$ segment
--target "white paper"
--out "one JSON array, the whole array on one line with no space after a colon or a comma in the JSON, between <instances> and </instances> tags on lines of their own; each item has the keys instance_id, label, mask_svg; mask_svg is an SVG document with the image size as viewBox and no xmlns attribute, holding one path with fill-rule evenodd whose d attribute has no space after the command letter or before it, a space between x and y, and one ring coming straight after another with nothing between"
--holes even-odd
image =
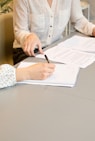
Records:
<instances>
[{"instance_id":1,"label":"white paper","mask_svg":"<svg viewBox=\"0 0 95 141\"><path fill-rule=\"evenodd\" d=\"M77 50L88 52L95 53L95 38L91 37L84 37L75 35L75 36L72 37L68 39L63 42L59 43L59 45L57 45L62 47L63 46L67 48L67 47L71 49L71 48Z\"/></svg>"},{"instance_id":2,"label":"white paper","mask_svg":"<svg viewBox=\"0 0 95 141\"><path fill-rule=\"evenodd\" d=\"M44 53L48 56L49 60L50 60L62 63L68 64L72 64L77 66L81 68L85 68L89 65L92 64L95 60L95 54L84 52L75 50L61 46L57 46L53 47L45 51ZM41 58L44 58L44 56L40 54L35 57Z\"/></svg>"},{"instance_id":3,"label":"white paper","mask_svg":"<svg viewBox=\"0 0 95 141\"><path fill-rule=\"evenodd\" d=\"M77 79L78 71L79 73L79 68L73 65L58 64L54 64L56 65L55 70L55 71L52 76L51 76L45 80L27 80L19 82L18 83L34 84L42 85L46 85L59 86L64 86L73 87L75 84ZM25 67L31 65L35 63L25 62L21 62L19 66L19 68Z\"/></svg>"}]
</instances>

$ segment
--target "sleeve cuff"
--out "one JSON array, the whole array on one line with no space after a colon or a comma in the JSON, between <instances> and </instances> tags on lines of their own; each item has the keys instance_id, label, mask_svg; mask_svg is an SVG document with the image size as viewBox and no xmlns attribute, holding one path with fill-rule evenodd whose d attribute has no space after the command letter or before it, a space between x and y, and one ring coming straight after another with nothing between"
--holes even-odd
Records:
<instances>
[{"instance_id":1,"label":"sleeve cuff","mask_svg":"<svg viewBox=\"0 0 95 141\"><path fill-rule=\"evenodd\" d=\"M5 65L1 65L0 68L0 88L2 88L15 85L16 83L16 69L12 66L8 64L3 64Z\"/></svg>"}]
</instances>

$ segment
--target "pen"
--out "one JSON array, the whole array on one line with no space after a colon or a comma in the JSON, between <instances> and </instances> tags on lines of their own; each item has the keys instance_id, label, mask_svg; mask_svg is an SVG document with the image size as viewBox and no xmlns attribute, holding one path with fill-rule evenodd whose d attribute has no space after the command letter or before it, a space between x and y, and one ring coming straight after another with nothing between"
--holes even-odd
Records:
<instances>
[{"instance_id":1,"label":"pen","mask_svg":"<svg viewBox=\"0 0 95 141\"><path fill-rule=\"evenodd\" d=\"M50 63L48 58L46 54L44 55L46 60L47 60L48 63Z\"/></svg>"}]
</instances>

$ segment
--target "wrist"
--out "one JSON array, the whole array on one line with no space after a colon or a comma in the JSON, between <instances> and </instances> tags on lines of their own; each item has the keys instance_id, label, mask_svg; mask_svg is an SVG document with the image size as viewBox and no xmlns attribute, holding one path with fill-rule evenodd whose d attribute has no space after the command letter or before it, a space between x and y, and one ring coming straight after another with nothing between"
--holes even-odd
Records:
<instances>
[{"instance_id":1,"label":"wrist","mask_svg":"<svg viewBox=\"0 0 95 141\"><path fill-rule=\"evenodd\" d=\"M29 75L27 69L25 68L17 68L16 71L16 81L18 81L16 82L25 80L29 79Z\"/></svg>"},{"instance_id":2,"label":"wrist","mask_svg":"<svg viewBox=\"0 0 95 141\"><path fill-rule=\"evenodd\" d=\"M95 28L93 28L92 35L93 36L95 37Z\"/></svg>"}]
</instances>

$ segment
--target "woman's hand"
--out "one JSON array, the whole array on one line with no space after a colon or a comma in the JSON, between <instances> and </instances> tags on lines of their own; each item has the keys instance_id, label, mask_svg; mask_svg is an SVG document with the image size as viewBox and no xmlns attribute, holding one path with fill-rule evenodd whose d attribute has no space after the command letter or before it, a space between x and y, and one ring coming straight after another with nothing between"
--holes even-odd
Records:
<instances>
[{"instance_id":1,"label":"woman's hand","mask_svg":"<svg viewBox=\"0 0 95 141\"><path fill-rule=\"evenodd\" d=\"M32 80L30 79L35 80L43 80L47 78L53 74L55 67L55 65L50 63L38 63L36 64L35 64L25 68L17 68L16 73L16 74L17 81L28 80Z\"/></svg>"},{"instance_id":2,"label":"woman's hand","mask_svg":"<svg viewBox=\"0 0 95 141\"><path fill-rule=\"evenodd\" d=\"M43 54L43 51L41 47L41 43L39 39L36 34L32 33L26 38L26 39L24 43L22 48L23 50L26 54L26 55L31 56L35 56L34 52L35 48L36 47L37 47L40 53Z\"/></svg>"},{"instance_id":3,"label":"woman's hand","mask_svg":"<svg viewBox=\"0 0 95 141\"><path fill-rule=\"evenodd\" d=\"M93 28L92 36L94 36L95 38L95 28Z\"/></svg>"}]
</instances>

